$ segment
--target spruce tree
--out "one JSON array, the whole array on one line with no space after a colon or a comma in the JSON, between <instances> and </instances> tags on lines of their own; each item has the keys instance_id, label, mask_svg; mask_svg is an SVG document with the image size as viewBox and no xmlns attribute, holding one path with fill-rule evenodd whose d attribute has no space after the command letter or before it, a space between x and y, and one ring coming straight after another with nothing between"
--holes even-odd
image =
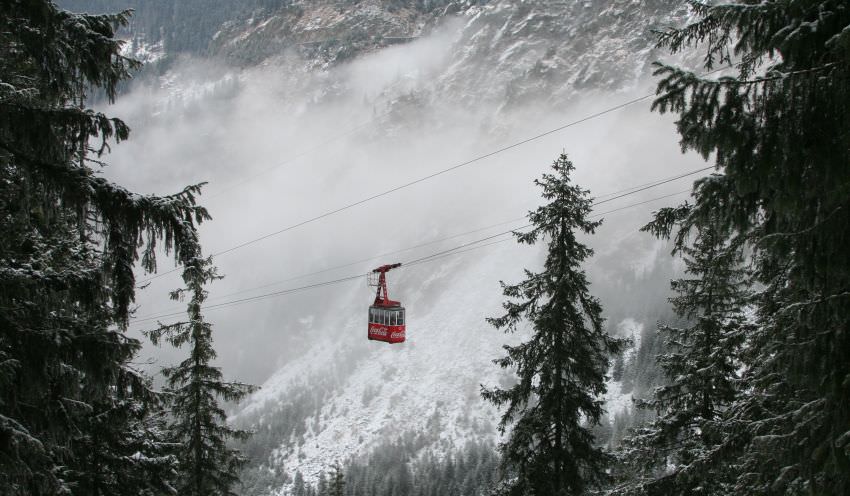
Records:
<instances>
[{"instance_id":1,"label":"spruce tree","mask_svg":"<svg viewBox=\"0 0 850 496\"><path fill-rule=\"evenodd\" d=\"M173 454L173 445L168 442L165 434L166 414L160 394L153 392L149 377L139 377L146 385L147 398L138 398L138 392L133 396L122 393L121 383L116 389L116 395L104 404L95 404L84 428L85 435L74 437L74 448L80 455L77 472L74 478L75 493L95 496L136 494L141 495L164 495L173 493L172 484L176 475L176 459Z\"/></svg>"},{"instance_id":2,"label":"spruce tree","mask_svg":"<svg viewBox=\"0 0 850 496\"><path fill-rule=\"evenodd\" d=\"M115 26L127 23L127 13L97 16L65 13L46 0L0 0L0 231L0 398L0 493L5 495L153 493L168 488L170 461L157 434L158 400L147 379L129 365L141 344L124 334L136 289L134 266L141 257L143 271L156 270L155 250L160 242L182 264L197 247L196 224L209 218L205 209L196 205L197 185L168 197L138 196L99 176L102 154L114 143L128 138L129 130L125 122L85 108L86 92L93 88L113 99L116 87L138 64L120 55L121 42L115 38Z\"/></svg>"},{"instance_id":3,"label":"spruce tree","mask_svg":"<svg viewBox=\"0 0 850 496\"><path fill-rule=\"evenodd\" d=\"M727 410L724 441L712 456L734 479L734 494L850 494L850 359L850 313L847 309L850 298L850 166L850 12L846 0L771 0L712 4L691 1L697 21L681 29L672 29L661 34L660 45L675 53L694 48L705 50L705 70L734 64L734 75L712 78L675 67L660 65L656 73L662 76L654 109L677 114L682 146L713 157L722 174L706 181L693 209L693 217L706 223L716 219L750 243L757 282L764 286L757 299L758 328L748 336L744 355L746 393Z\"/></svg>"},{"instance_id":4,"label":"spruce tree","mask_svg":"<svg viewBox=\"0 0 850 496\"><path fill-rule=\"evenodd\" d=\"M203 258L199 255L188 261L183 272L185 287L172 293L172 299L179 300L188 292L187 321L164 325L147 334L156 345L163 340L178 348L188 343L189 356L178 365L163 369L163 374L167 379L167 392L170 397L170 406L173 419L169 427L169 440L180 447L177 453L179 477L177 483L177 491L184 496L229 496L234 494L231 489L239 479L239 470L246 461L239 451L228 446L228 440L245 440L251 433L228 426L225 412L219 404L219 400L231 402L238 401L254 390L254 386L233 382L224 382L220 369L211 365L216 356L213 344L211 324L203 319L202 306L207 296L206 285L220 277L209 258Z\"/></svg>"},{"instance_id":5,"label":"spruce tree","mask_svg":"<svg viewBox=\"0 0 850 496\"><path fill-rule=\"evenodd\" d=\"M514 285L502 283L503 293L508 299L503 305L507 314L487 320L498 329L513 333L524 319L533 328L530 339L516 346L504 346L508 356L494 361L503 368L514 368L518 376L518 384L506 389L482 389L483 397L499 407L506 406L499 425L501 432L510 431L508 439L500 446L506 470L506 493L513 495L557 496L579 494L604 482L608 458L595 444L590 428L598 423L603 412L601 396L606 392L605 377L610 357L620 351L622 344L604 331L601 305L589 292L587 279L580 264L592 255L592 250L577 240L577 233L592 234L602 221L588 221L592 203L587 191L569 183L573 165L563 153L553 164L553 172L534 182L542 188L542 197L550 202L529 213L532 230L516 234L519 243L534 244L539 241L547 242L548 252L542 273L525 270L526 280Z\"/></svg>"},{"instance_id":6,"label":"spruce tree","mask_svg":"<svg viewBox=\"0 0 850 496\"><path fill-rule=\"evenodd\" d=\"M292 496L307 496L307 486L304 480L303 475L299 469L295 474L292 489Z\"/></svg>"},{"instance_id":7,"label":"spruce tree","mask_svg":"<svg viewBox=\"0 0 850 496\"><path fill-rule=\"evenodd\" d=\"M332 475L329 484L329 488L328 492L330 496L343 496L344 494L345 480L343 471L341 466L337 462L333 468Z\"/></svg>"},{"instance_id":8,"label":"spruce tree","mask_svg":"<svg viewBox=\"0 0 850 496\"><path fill-rule=\"evenodd\" d=\"M656 357L667 378L667 384L656 389L651 399L637 402L639 407L655 410L657 416L650 424L638 429L625 441L624 460L637 467L632 480L626 482L616 493L678 494L727 494L731 491L725 484L726 472L711 465L711 454L721 445L725 423L722 418L739 394L739 374L741 345L749 328L742 314L743 306L749 302L747 273L743 268L743 254L740 239L725 232L715 223L692 222L690 205L686 204L679 207L661 209L653 221L642 229L666 239L676 230L673 254L683 256L687 277L673 280L670 285L676 295L670 299L676 314L691 324L686 327L660 326L659 331L665 338L665 353Z\"/></svg>"},{"instance_id":9,"label":"spruce tree","mask_svg":"<svg viewBox=\"0 0 850 496\"><path fill-rule=\"evenodd\" d=\"M317 496L329 496L328 488L329 488L327 476L324 472L321 472L317 484L316 488L316 492Z\"/></svg>"}]
</instances>

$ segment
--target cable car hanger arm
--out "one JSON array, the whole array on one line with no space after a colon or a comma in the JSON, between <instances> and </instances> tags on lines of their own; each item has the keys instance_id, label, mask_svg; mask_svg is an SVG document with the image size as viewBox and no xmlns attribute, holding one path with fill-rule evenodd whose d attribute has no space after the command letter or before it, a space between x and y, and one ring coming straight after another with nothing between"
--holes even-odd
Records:
<instances>
[{"instance_id":1,"label":"cable car hanger arm","mask_svg":"<svg viewBox=\"0 0 850 496\"><path fill-rule=\"evenodd\" d=\"M385 274L390 270L401 266L401 263L382 265L371 272L379 274L377 283L376 296L374 304L376 306L389 307L400 306L400 302L394 301L389 298Z\"/></svg>"}]
</instances>

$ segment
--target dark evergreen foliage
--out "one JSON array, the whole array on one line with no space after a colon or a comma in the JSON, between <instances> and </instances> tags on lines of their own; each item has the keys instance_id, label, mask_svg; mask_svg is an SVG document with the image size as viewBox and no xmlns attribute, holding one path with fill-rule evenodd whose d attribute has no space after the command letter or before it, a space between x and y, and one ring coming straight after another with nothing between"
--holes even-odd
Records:
<instances>
[{"instance_id":1,"label":"dark evergreen foliage","mask_svg":"<svg viewBox=\"0 0 850 496\"><path fill-rule=\"evenodd\" d=\"M345 483L343 470L339 463L336 463L333 468L330 479L328 492L329 496L344 496Z\"/></svg>"},{"instance_id":2,"label":"dark evergreen foliage","mask_svg":"<svg viewBox=\"0 0 850 496\"><path fill-rule=\"evenodd\" d=\"M292 491L292 496L307 496L308 489L301 472L297 471L293 481Z\"/></svg>"},{"instance_id":3,"label":"dark evergreen foliage","mask_svg":"<svg viewBox=\"0 0 850 496\"><path fill-rule=\"evenodd\" d=\"M172 419L169 428L169 439L177 445L178 473L177 490L181 495L196 496L234 495L231 489L239 480L239 471L245 460L239 451L228 446L227 442L232 439L245 440L250 432L229 427L225 413L218 401L236 402L254 390L252 386L240 383L224 382L219 368L210 365L216 354L212 344L212 327L201 315L202 306L207 296L205 286L219 277L209 258L201 258L199 251L196 257L187 262L182 276L187 288L172 292L172 299L181 299L186 291L190 296L187 307L188 321L163 326L147 334L155 344L165 340L177 348L189 344L189 357L176 366L165 368L163 373L167 380Z\"/></svg>"},{"instance_id":4,"label":"dark evergreen foliage","mask_svg":"<svg viewBox=\"0 0 850 496\"><path fill-rule=\"evenodd\" d=\"M661 66L655 110L676 113L683 147L714 157L722 174L700 182L696 202L689 216L695 226L719 222L722 229L748 241L753 252L756 281L765 287L757 297L758 328L748 336L743 355L746 392L724 413L724 436L709 458L732 479L731 494L850 494L850 360L850 314L847 306L850 293L850 166L850 6L845 0L769 0L715 5L691 2L699 20L688 26L661 33L660 44L675 53L694 47L705 48L705 69L735 63L736 75L710 79L675 67Z\"/></svg>"},{"instance_id":5,"label":"dark evergreen foliage","mask_svg":"<svg viewBox=\"0 0 850 496\"><path fill-rule=\"evenodd\" d=\"M291 477L297 477L297 467L283 466L280 459L275 453L277 449L286 450L296 449L304 443L309 425L320 422L322 409L327 399L345 386L347 377L355 370L357 363L345 349L334 355L327 367L298 379L289 386L286 397L240 414L235 427L250 429L253 436L239 447L248 460L240 476L244 496L261 496L289 482L287 471L295 470ZM370 397L364 394L363 402L369 401Z\"/></svg>"},{"instance_id":6,"label":"dark evergreen foliage","mask_svg":"<svg viewBox=\"0 0 850 496\"><path fill-rule=\"evenodd\" d=\"M175 447L165 438L166 416L160 396L143 390L148 396L143 402L121 393L104 405L96 405L83 430L87 434L74 438L74 451L80 453L79 469L73 474L75 493L89 495L164 495L173 493L172 484L176 475L176 458L173 454ZM144 377L140 381L149 382ZM123 390L119 384L118 391Z\"/></svg>"},{"instance_id":7,"label":"dark evergreen foliage","mask_svg":"<svg viewBox=\"0 0 850 496\"><path fill-rule=\"evenodd\" d=\"M124 334L135 293L134 265L140 258L145 271L155 271L155 249L160 241L182 264L197 249L196 224L208 218L206 210L196 205L197 185L169 197L137 196L99 176L99 158L112 141L126 140L130 129L121 121L85 108L86 90L94 86L113 98L116 86L136 64L119 55L120 42L114 38L116 25L127 23L127 14L90 16L65 13L43 0L1 0L0 9L0 157L0 333L0 493L12 495L73 494L98 495L135 493L152 494L168 489L171 462L158 432L158 399L146 378L129 365L140 344Z\"/></svg>"},{"instance_id":8,"label":"dark evergreen foliage","mask_svg":"<svg viewBox=\"0 0 850 496\"><path fill-rule=\"evenodd\" d=\"M677 314L692 323L686 327L659 326L660 331L666 337L666 353L659 355L658 360L669 381L667 385L657 388L652 399L637 403L640 407L654 410L658 416L648 425L638 429L625 441L624 460L637 468L616 493L681 494L728 494L724 472L711 466L711 454L721 443L724 428L723 415L738 396L741 345L749 328L742 314L742 308L749 300L747 289L748 277L743 268L743 253L739 238L732 238L715 223L692 223L689 218L690 206L686 204L680 207L662 209L644 229L662 237L669 237L671 227L677 230L673 253L683 255L687 277L673 280L671 286L676 295L670 299Z\"/></svg>"},{"instance_id":9,"label":"dark evergreen foliage","mask_svg":"<svg viewBox=\"0 0 850 496\"><path fill-rule=\"evenodd\" d=\"M543 190L542 197L550 202L529 213L533 227L529 232L517 233L518 242L532 244L545 238L548 243L548 253L542 273L525 271L527 279L516 285L502 284L504 295L510 299L503 304L507 312L504 316L487 320L497 328L512 333L525 318L533 329L531 339L517 346L505 346L508 356L494 361L502 368L516 368L519 382L508 389L483 389L482 396L497 406L507 405L499 429L511 432L501 449L507 473L507 493L515 495L556 495L579 494L605 481L608 456L595 446L590 427L598 424L603 413L601 397L606 391L605 378L610 356L619 352L623 343L609 336L604 330L600 304L589 292L587 279L580 265L593 251L575 239L577 232L592 234L601 221L588 221L592 203L587 191L570 184L570 174L574 167L563 153L553 164L554 174L544 174L542 180L535 181Z\"/></svg>"},{"instance_id":10,"label":"dark evergreen foliage","mask_svg":"<svg viewBox=\"0 0 850 496\"><path fill-rule=\"evenodd\" d=\"M439 457L433 453L427 453L423 456L413 456L420 448L421 436L406 435L393 442L384 443L376 448L365 460L349 461L344 470L344 489L342 493L346 496L474 496L491 494L496 485L499 475L499 459L495 447L489 443L469 443L464 448L450 451L446 457ZM305 488L299 493L296 474L296 483L293 487L295 495L306 496L322 494L319 488ZM326 486L334 495L334 476Z\"/></svg>"},{"instance_id":11,"label":"dark evergreen foliage","mask_svg":"<svg viewBox=\"0 0 850 496\"><path fill-rule=\"evenodd\" d=\"M296 496L327 496L334 493L342 478L342 495L350 496L482 496L491 494L498 482L500 459L493 443L471 442L460 449L449 448L444 456L422 451L426 444L432 444L434 440L425 435L408 432L391 441L381 443L369 454L360 458L352 458L343 466L333 467L326 473L321 474L315 485L308 484L300 471L295 472L287 493ZM284 484L280 483L274 486L252 486L243 494L260 496L281 488Z\"/></svg>"}]
</instances>

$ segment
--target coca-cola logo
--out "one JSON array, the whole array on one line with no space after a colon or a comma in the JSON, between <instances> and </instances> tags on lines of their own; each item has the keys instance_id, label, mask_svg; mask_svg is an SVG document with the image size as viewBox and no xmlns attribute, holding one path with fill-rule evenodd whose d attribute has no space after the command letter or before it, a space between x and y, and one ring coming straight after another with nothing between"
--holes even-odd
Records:
<instances>
[{"instance_id":1,"label":"coca-cola logo","mask_svg":"<svg viewBox=\"0 0 850 496\"><path fill-rule=\"evenodd\" d=\"M369 330L369 334L372 335L377 336L386 337L388 333L388 330L384 328L370 328Z\"/></svg>"},{"instance_id":2,"label":"coca-cola logo","mask_svg":"<svg viewBox=\"0 0 850 496\"><path fill-rule=\"evenodd\" d=\"M405 335L405 333L403 332L394 332L389 336L392 338L403 338Z\"/></svg>"}]
</instances>

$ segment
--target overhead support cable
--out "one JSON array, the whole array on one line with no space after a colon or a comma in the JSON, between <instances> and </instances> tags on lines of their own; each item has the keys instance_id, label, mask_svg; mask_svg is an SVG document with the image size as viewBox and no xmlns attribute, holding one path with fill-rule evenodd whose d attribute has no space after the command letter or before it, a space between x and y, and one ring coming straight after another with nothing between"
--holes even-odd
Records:
<instances>
[{"instance_id":1,"label":"overhead support cable","mask_svg":"<svg viewBox=\"0 0 850 496\"><path fill-rule=\"evenodd\" d=\"M346 210L439 176L531 142L571 127L622 109L653 97L655 93L650 93L594 113L503 147L425 176L371 196L337 208L288 226L276 231L212 254L211 256L220 256L316 221L320 220ZM139 282L138 285L145 284L153 280L178 271L179 267L156 274ZM701 75L702 77L729 69L725 67L721 67L708 72ZM348 134L372 121L368 121L347 132ZM682 177L706 170L713 167L709 167L686 174ZM328 141L333 141L343 136L337 136ZM301 154L308 154L312 149ZM617 198L612 198L604 201L610 201Z\"/></svg>"},{"instance_id":2,"label":"overhead support cable","mask_svg":"<svg viewBox=\"0 0 850 496\"><path fill-rule=\"evenodd\" d=\"M653 95L646 95L604 110L558 127L521 140L487 153L405 183L399 185L354 202L350 203L261 236L244 242L213 254L212 256L219 256L248 246L316 221L323 219L341 212L410 187L467 166L496 155L576 125L612 112L647 99Z\"/></svg>"},{"instance_id":3,"label":"overhead support cable","mask_svg":"<svg viewBox=\"0 0 850 496\"><path fill-rule=\"evenodd\" d=\"M317 221L412 186L478 162L485 159L534 141L571 127L602 116L645 100L654 95L650 94L630 100L538 134L521 140L495 150L443 169L362 199L325 212L259 237L244 242L221 251L212 254L212 256L219 256L254 244L264 240ZM140 281L139 284L143 284L181 269L175 268L168 271L157 274Z\"/></svg>"},{"instance_id":4,"label":"overhead support cable","mask_svg":"<svg viewBox=\"0 0 850 496\"><path fill-rule=\"evenodd\" d=\"M409 267L496 244L510 240L510 238L496 239L532 226L527 224L515 228L491 235L422 257L403 262L401 268ZM351 276L257 295L205 306L205 310L212 310L299 292L363 278L364 273ZM655 201L690 192L688 189L606 211L590 216L590 218L597 218L611 213L629 209ZM133 319L134 324L152 321L175 316L184 315L184 311L175 311L175 312ZM361 261L326 269L309 274L305 274L288 280L296 279L318 274L368 261L378 257L374 257ZM487 228L483 228L442 239L449 239L476 232ZM267 285L242 291L242 293L259 289L270 285ZM419 246L424 246L441 241L441 240L420 244ZM493 227L504 223L488 226ZM397 253L408 249L392 252ZM287 281L285 280L271 285ZM632 194L639 192L635 190Z\"/></svg>"},{"instance_id":5,"label":"overhead support cable","mask_svg":"<svg viewBox=\"0 0 850 496\"><path fill-rule=\"evenodd\" d=\"M213 257L232 252L247 246L315 221L346 209L355 206L400 189L412 184L426 180L427 178L434 177L434 174L413 182L402 185L382 193L349 205L326 213L298 223L266 235L245 242L225 250L211 254ZM594 205L604 204L627 196L706 171L714 168L714 166L708 166L663 179L637 187L628 188L602 196L616 195L613 197L598 201ZM175 272L180 269L176 268L171 270L154 275L138 283L143 284L171 273ZM451 169L446 169L440 173L447 171Z\"/></svg>"},{"instance_id":6,"label":"overhead support cable","mask_svg":"<svg viewBox=\"0 0 850 496\"><path fill-rule=\"evenodd\" d=\"M217 297L212 298L212 300L219 299L246 293L324 273L345 268L388 256L405 252L483 231L503 225L524 221L527 217L523 216L453 235L421 243L401 249L383 253L363 259L307 273L255 287L238 291ZM686 177L711 168L707 167L679 175L636 186L615 191L601 196L619 195L614 198L595 202L591 205L595 206L636 193ZM636 206L680 194L682 192L656 198L605 212L599 215L618 211L632 206ZM511 232L507 231L501 234Z\"/></svg>"}]
</instances>

